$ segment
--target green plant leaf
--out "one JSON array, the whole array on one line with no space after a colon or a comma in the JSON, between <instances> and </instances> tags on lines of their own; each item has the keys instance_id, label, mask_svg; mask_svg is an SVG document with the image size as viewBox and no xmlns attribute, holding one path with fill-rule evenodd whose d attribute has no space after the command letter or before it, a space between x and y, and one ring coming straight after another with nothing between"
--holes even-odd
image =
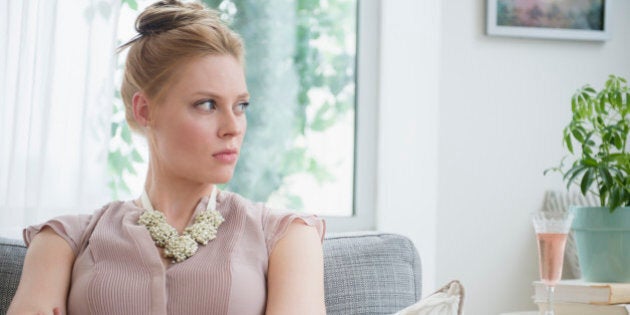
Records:
<instances>
[{"instance_id":1,"label":"green plant leaf","mask_svg":"<svg viewBox=\"0 0 630 315\"><path fill-rule=\"evenodd\" d=\"M112 173L117 174L122 174L122 173L124 166L124 159L119 149L114 151L111 151L108 157L108 164L110 169Z\"/></svg>"},{"instance_id":2,"label":"green plant leaf","mask_svg":"<svg viewBox=\"0 0 630 315\"><path fill-rule=\"evenodd\" d=\"M144 162L144 160L140 154L139 154L138 150L134 148L131 153L132 160L135 162L140 163Z\"/></svg>"},{"instance_id":3,"label":"green plant leaf","mask_svg":"<svg viewBox=\"0 0 630 315\"><path fill-rule=\"evenodd\" d=\"M136 0L122 0L122 4L124 4L126 3L132 10L137 11L138 9L138 5Z\"/></svg>"},{"instance_id":4,"label":"green plant leaf","mask_svg":"<svg viewBox=\"0 0 630 315\"><path fill-rule=\"evenodd\" d=\"M601 125L602 126L606 125L605 124L604 120L601 116L597 116L596 119L597 124Z\"/></svg>"},{"instance_id":5,"label":"green plant leaf","mask_svg":"<svg viewBox=\"0 0 630 315\"><path fill-rule=\"evenodd\" d=\"M124 160L123 165L124 169L125 169L131 174L136 175L137 173L135 169L132 164L132 163L128 157L125 157Z\"/></svg>"},{"instance_id":6,"label":"green plant leaf","mask_svg":"<svg viewBox=\"0 0 630 315\"><path fill-rule=\"evenodd\" d=\"M620 153L612 153L603 158L603 161L608 162L613 162L624 163L624 162L626 159L626 154Z\"/></svg>"},{"instance_id":7,"label":"green plant leaf","mask_svg":"<svg viewBox=\"0 0 630 315\"><path fill-rule=\"evenodd\" d=\"M113 123L115 122L111 123L110 130L110 136L113 137L115 136L118 129L119 125L118 123Z\"/></svg>"},{"instance_id":8,"label":"green plant leaf","mask_svg":"<svg viewBox=\"0 0 630 315\"><path fill-rule=\"evenodd\" d=\"M585 141L584 141L583 145L590 147L595 147L596 144L594 140L590 139L592 135L593 134L589 134L586 139L589 139Z\"/></svg>"},{"instance_id":9,"label":"green plant leaf","mask_svg":"<svg viewBox=\"0 0 630 315\"><path fill-rule=\"evenodd\" d=\"M304 204L302 199L300 196L291 194L291 195L284 196L287 198L288 202L287 206L292 209L300 209L304 208Z\"/></svg>"},{"instance_id":10,"label":"green plant leaf","mask_svg":"<svg viewBox=\"0 0 630 315\"><path fill-rule=\"evenodd\" d=\"M585 158L582 160L582 164L585 166L590 167L597 167L598 165L597 161L595 159L591 158Z\"/></svg>"},{"instance_id":11,"label":"green plant leaf","mask_svg":"<svg viewBox=\"0 0 630 315\"><path fill-rule=\"evenodd\" d=\"M603 166L599 166L598 169L599 173L605 187L609 187L613 185L613 179L609 171Z\"/></svg>"},{"instance_id":12,"label":"green plant leaf","mask_svg":"<svg viewBox=\"0 0 630 315\"><path fill-rule=\"evenodd\" d=\"M588 191L594 180L594 173L593 168L590 168L585 172L580 185L581 191L583 195L586 195Z\"/></svg>"},{"instance_id":13,"label":"green plant leaf","mask_svg":"<svg viewBox=\"0 0 630 315\"><path fill-rule=\"evenodd\" d=\"M564 140L565 145L566 145L569 152L573 154L573 146L571 137L569 133L565 133Z\"/></svg>"},{"instance_id":14,"label":"green plant leaf","mask_svg":"<svg viewBox=\"0 0 630 315\"><path fill-rule=\"evenodd\" d=\"M622 100L621 93L618 91L613 91L615 92L611 92L610 96L611 102L616 108L620 108L622 105Z\"/></svg>"},{"instance_id":15,"label":"green plant leaf","mask_svg":"<svg viewBox=\"0 0 630 315\"><path fill-rule=\"evenodd\" d=\"M127 124L123 124L122 127L121 137L124 141L125 143L130 144L132 143L131 133L130 129Z\"/></svg>"},{"instance_id":16,"label":"green plant leaf","mask_svg":"<svg viewBox=\"0 0 630 315\"><path fill-rule=\"evenodd\" d=\"M612 213L617 208L618 208L621 202L621 193L620 188L616 187L611 191L608 202L609 211Z\"/></svg>"},{"instance_id":17,"label":"green plant leaf","mask_svg":"<svg viewBox=\"0 0 630 315\"><path fill-rule=\"evenodd\" d=\"M582 132L578 127L576 127L571 129L571 133L575 139L579 142L583 142L585 138L584 139L585 135Z\"/></svg>"},{"instance_id":18,"label":"green plant leaf","mask_svg":"<svg viewBox=\"0 0 630 315\"><path fill-rule=\"evenodd\" d=\"M567 182L567 189L568 189L575 179L581 174L586 171L587 167L586 167L582 165L577 165L568 170L567 172L564 177L564 178Z\"/></svg>"},{"instance_id":19,"label":"green plant leaf","mask_svg":"<svg viewBox=\"0 0 630 315\"><path fill-rule=\"evenodd\" d=\"M127 193L131 193L131 190L125 182L124 180L121 180L118 185L118 189L123 191Z\"/></svg>"},{"instance_id":20,"label":"green plant leaf","mask_svg":"<svg viewBox=\"0 0 630 315\"><path fill-rule=\"evenodd\" d=\"M543 171L543 176L545 176L550 172L555 171L553 172L558 171L560 170L556 167L551 167L553 168L548 168Z\"/></svg>"},{"instance_id":21,"label":"green plant leaf","mask_svg":"<svg viewBox=\"0 0 630 315\"><path fill-rule=\"evenodd\" d=\"M605 200L609 199L608 198L608 189L612 186L601 185L599 189L600 204L605 204Z\"/></svg>"},{"instance_id":22,"label":"green plant leaf","mask_svg":"<svg viewBox=\"0 0 630 315\"><path fill-rule=\"evenodd\" d=\"M623 144L621 138L617 135L615 135L612 139L614 146L619 150L621 150L623 146Z\"/></svg>"},{"instance_id":23,"label":"green plant leaf","mask_svg":"<svg viewBox=\"0 0 630 315\"><path fill-rule=\"evenodd\" d=\"M587 145L583 145L582 148L582 152L586 159L592 159L593 151L591 147Z\"/></svg>"},{"instance_id":24,"label":"green plant leaf","mask_svg":"<svg viewBox=\"0 0 630 315\"><path fill-rule=\"evenodd\" d=\"M586 86L585 88L584 86L584 91L592 94L596 94L597 93L595 89L590 86Z\"/></svg>"}]
</instances>

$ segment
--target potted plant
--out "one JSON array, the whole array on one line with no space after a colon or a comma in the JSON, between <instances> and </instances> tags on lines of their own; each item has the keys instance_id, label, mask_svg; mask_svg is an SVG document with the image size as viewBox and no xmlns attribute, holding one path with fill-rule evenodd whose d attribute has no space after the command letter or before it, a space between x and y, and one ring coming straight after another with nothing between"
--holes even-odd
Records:
<instances>
[{"instance_id":1,"label":"potted plant","mask_svg":"<svg viewBox=\"0 0 630 315\"><path fill-rule=\"evenodd\" d=\"M578 185L582 195L593 194L599 197L601 207L584 207L572 206L570 210L574 215L573 228L582 275L585 281L600 282L630 282L630 154L628 144L628 135L630 131L630 90L625 79L618 76L610 75L603 89L598 91L587 85L576 91L571 100L572 118L563 131L563 143L569 151L573 161L565 167L564 158L559 166L549 170L561 172L569 190L573 184Z\"/></svg>"}]
</instances>

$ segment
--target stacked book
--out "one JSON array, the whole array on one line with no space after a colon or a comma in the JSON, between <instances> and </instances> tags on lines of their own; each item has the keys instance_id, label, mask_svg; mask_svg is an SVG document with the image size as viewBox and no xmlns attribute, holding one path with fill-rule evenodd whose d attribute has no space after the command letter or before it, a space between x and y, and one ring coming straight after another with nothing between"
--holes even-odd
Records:
<instances>
[{"instance_id":1,"label":"stacked book","mask_svg":"<svg viewBox=\"0 0 630 315\"><path fill-rule=\"evenodd\" d=\"M554 301L555 315L630 315L630 283L597 283L585 282L581 280L561 280L555 287ZM545 285L539 281L535 281L533 284L535 292L533 298L542 314L547 308L547 291Z\"/></svg>"}]
</instances>

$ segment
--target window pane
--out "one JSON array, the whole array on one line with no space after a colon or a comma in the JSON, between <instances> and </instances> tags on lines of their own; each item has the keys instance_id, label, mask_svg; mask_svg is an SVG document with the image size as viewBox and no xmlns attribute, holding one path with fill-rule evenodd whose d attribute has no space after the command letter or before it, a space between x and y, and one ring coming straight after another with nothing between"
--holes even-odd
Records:
<instances>
[{"instance_id":1,"label":"window pane","mask_svg":"<svg viewBox=\"0 0 630 315\"><path fill-rule=\"evenodd\" d=\"M353 214L355 111L356 0L303 0L269 1L247 0L242 1L206 0L208 6L220 9L223 18L242 36L246 44L247 80L251 97L248 112L248 129L234 177L224 188L239 193L252 200L266 202L272 207L307 211L322 215L349 216Z\"/></svg>"}]
</instances>

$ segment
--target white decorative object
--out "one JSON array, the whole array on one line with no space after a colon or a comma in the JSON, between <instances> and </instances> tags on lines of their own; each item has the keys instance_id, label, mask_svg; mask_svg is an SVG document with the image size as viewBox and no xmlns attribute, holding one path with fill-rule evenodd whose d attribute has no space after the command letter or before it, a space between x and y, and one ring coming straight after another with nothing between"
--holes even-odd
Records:
<instances>
[{"instance_id":1,"label":"white decorative object","mask_svg":"<svg viewBox=\"0 0 630 315\"><path fill-rule=\"evenodd\" d=\"M431 295L404 309L393 315L461 315L463 311L464 287L457 281L452 281Z\"/></svg>"}]
</instances>

